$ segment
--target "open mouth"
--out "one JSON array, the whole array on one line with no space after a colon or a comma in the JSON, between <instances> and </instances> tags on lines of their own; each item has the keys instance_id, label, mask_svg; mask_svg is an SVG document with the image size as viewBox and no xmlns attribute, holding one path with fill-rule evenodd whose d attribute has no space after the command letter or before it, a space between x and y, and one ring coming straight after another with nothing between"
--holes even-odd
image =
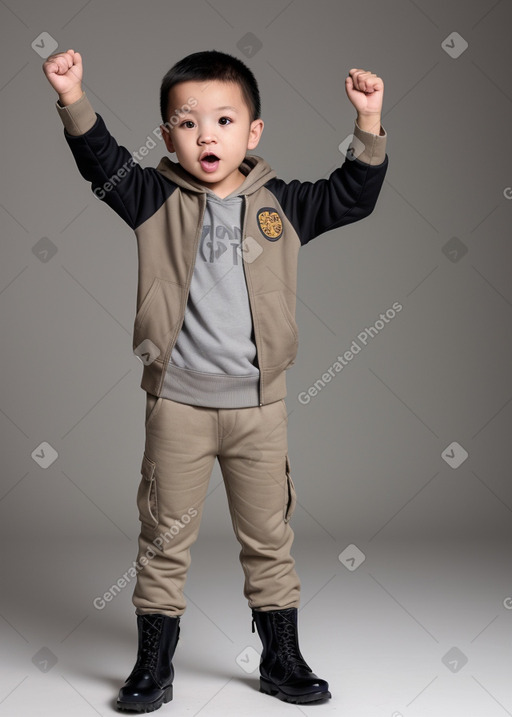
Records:
<instances>
[{"instance_id":1,"label":"open mouth","mask_svg":"<svg viewBox=\"0 0 512 717\"><path fill-rule=\"evenodd\" d=\"M209 172L214 172L218 168L220 160L215 154L211 153L204 156L200 159L200 164L204 171Z\"/></svg>"}]
</instances>

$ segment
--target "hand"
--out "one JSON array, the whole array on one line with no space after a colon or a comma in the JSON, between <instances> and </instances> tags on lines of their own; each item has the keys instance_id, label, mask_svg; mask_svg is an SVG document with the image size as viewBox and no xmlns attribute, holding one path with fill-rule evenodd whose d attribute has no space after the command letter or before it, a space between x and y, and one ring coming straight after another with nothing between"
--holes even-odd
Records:
<instances>
[{"instance_id":1,"label":"hand","mask_svg":"<svg viewBox=\"0 0 512 717\"><path fill-rule=\"evenodd\" d=\"M81 84L83 73L82 59L80 54L71 49L66 52L60 53L49 56L43 64L43 70L48 80L52 86L58 93L62 104L69 104L80 98L82 94L82 89Z\"/></svg>"},{"instance_id":2,"label":"hand","mask_svg":"<svg viewBox=\"0 0 512 717\"><path fill-rule=\"evenodd\" d=\"M345 80L345 89L349 99L356 109L359 116L369 115L374 116L380 116L382 108L384 87L383 80L374 73L360 69L351 69Z\"/></svg>"}]
</instances>

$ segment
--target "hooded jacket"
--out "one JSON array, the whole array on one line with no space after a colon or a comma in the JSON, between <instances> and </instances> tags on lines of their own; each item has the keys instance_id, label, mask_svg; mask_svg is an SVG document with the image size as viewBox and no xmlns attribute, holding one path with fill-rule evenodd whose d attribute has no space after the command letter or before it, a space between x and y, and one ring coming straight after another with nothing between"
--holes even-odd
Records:
<instances>
[{"instance_id":1,"label":"hooded jacket","mask_svg":"<svg viewBox=\"0 0 512 717\"><path fill-rule=\"evenodd\" d=\"M82 176L89 182L96 196L107 203L135 231L138 251L138 282L132 348L144 365L140 387L158 397L168 397L165 380L171 354L183 323L202 228L208 190L178 164L164 156L156 168L142 168L127 149L119 145L109 132L101 116L96 114L84 92L78 101L65 107L55 104L64 125L64 134ZM298 249L320 234L362 219L374 210L388 166L388 158L385 151L387 134L377 135L364 131L355 123L353 137L342 165L326 179L310 182L280 180L264 159L248 154L239 170L247 177L235 193L243 198L243 221L240 247L252 319L259 380L259 405L270 403L286 397L286 370L294 364L298 348L298 329L295 321Z\"/></svg>"}]
</instances>

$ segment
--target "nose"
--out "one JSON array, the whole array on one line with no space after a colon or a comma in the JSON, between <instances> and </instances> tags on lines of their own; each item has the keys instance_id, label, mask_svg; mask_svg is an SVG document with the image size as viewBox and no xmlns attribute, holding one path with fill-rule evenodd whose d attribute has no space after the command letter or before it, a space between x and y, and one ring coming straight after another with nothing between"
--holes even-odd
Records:
<instances>
[{"instance_id":1,"label":"nose","mask_svg":"<svg viewBox=\"0 0 512 717\"><path fill-rule=\"evenodd\" d=\"M201 145L206 144L206 145L217 142L217 139L214 130L209 125L201 127L198 137L198 143Z\"/></svg>"},{"instance_id":2,"label":"nose","mask_svg":"<svg viewBox=\"0 0 512 717\"><path fill-rule=\"evenodd\" d=\"M201 145L208 145L214 143L216 143L216 139L213 135L207 134L203 135L201 135L198 139L198 143Z\"/></svg>"}]
</instances>

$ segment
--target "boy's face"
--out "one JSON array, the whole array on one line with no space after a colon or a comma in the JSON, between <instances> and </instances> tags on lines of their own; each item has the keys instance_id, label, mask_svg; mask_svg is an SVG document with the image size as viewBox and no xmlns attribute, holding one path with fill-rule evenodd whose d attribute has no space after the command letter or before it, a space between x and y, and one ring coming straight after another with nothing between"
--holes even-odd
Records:
<instances>
[{"instance_id":1,"label":"boy's face","mask_svg":"<svg viewBox=\"0 0 512 717\"><path fill-rule=\"evenodd\" d=\"M180 165L202 183L223 198L240 186L246 177L238 169L248 151L257 147L263 128L263 121L259 119L251 122L249 110L239 84L215 80L200 82L193 81L179 83L172 88L169 94L169 118L167 126L161 125L163 139L169 152L176 153ZM186 106L190 111L178 113L179 122L169 122L170 117ZM192 97L195 101L194 107L190 101Z\"/></svg>"}]
</instances>

